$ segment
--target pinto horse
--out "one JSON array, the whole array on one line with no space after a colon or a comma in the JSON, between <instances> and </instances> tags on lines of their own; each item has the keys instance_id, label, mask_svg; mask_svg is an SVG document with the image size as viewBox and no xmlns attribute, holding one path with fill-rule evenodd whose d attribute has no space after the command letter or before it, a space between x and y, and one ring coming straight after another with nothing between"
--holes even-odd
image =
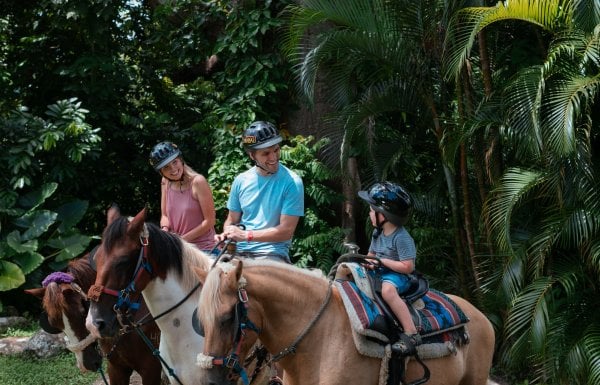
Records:
<instances>
[{"instance_id":1,"label":"pinto horse","mask_svg":"<svg viewBox=\"0 0 600 385\"><path fill-rule=\"evenodd\" d=\"M251 345L259 339L284 369L284 381L286 385L349 385L372 385L381 384L382 359L361 355L355 347L350 323L339 292L328 279L311 271L280 263L267 261L234 260L217 264L210 272L198 269L196 271L203 285L199 305L203 310L200 319L205 331L204 352L197 357L203 385L230 384L231 373L225 362L238 357L242 360ZM450 296L469 318L468 329L470 343L459 346L455 355L424 360L432 375L426 385L485 385L489 376L494 347L494 333L490 321L468 301L455 296ZM412 360L408 362L405 381L410 382L423 378L422 367Z\"/></svg>"},{"instance_id":2,"label":"pinto horse","mask_svg":"<svg viewBox=\"0 0 600 385\"><path fill-rule=\"evenodd\" d=\"M200 383L195 356L202 351L204 339L197 323L197 306L200 293L200 284L193 269L208 270L212 262L209 256L175 234L161 230L156 224L145 222L146 210L142 210L133 218L123 217L114 206L109 210L107 226L103 233L102 246L96 254L97 274L95 283L88 292L91 302L86 326L95 336L114 336L130 310L135 307L136 299L142 295L154 319L161 331L160 358L172 384L191 385ZM259 368L253 378L253 383L262 383L266 378Z\"/></svg>"},{"instance_id":3,"label":"pinto horse","mask_svg":"<svg viewBox=\"0 0 600 385\"><path fill-rule=\"evenodd\" d=\"M144 385L161 385L161 368L158 360L140 337L134 333L123 333L119 337L98 339L86 330L85 322L89 305L87 297L85 293L94 282L96 274L92 262L93 252L80 258L70 261L65 272L52 273L44 280L42 288L29 289L24 291L41 299L44 311L40 318L40 323L43 329L52 334L64 332L68 341L67 348L75 354L78 368L83 372L90 371L96 371L101 367L103 355L108 359L107 371L111 385L128 385L132 374L134 370L140 374ZM145 326L144 331L157 344L160 337L160 332L154 322ZM101 350L102 356L98 348L98 344Z\"/></svg>"}]
</instances>

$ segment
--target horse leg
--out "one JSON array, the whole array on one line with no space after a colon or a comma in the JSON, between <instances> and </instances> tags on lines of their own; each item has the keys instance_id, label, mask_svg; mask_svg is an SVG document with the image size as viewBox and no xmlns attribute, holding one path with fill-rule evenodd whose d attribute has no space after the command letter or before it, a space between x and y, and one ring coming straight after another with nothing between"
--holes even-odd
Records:
<instances>
[{"instance_id":1,"label":"horse leg","mask_svg":"<svg viewBox=\"0 0 600 385\"><path fill-rule=\"evenodd\" d=\"M142 379L143 385L155 385L168 384L169 382L167 375L163 376L162 369L160 363L156 363L152 361L145 363L147 364L136 369Z\"/></svg>"},{"instance_id":2,"label":"horse leg","mask_svg":"<svg viewBox=\"0 0 600 385\"><path fill-rule=\"evenodd\" d=\"M133 370L131 368L114 364L109 361L107 369L108 375L110 381L110 385L129 385L131 374L132 376Z\"/></svg>"}]
</instances>

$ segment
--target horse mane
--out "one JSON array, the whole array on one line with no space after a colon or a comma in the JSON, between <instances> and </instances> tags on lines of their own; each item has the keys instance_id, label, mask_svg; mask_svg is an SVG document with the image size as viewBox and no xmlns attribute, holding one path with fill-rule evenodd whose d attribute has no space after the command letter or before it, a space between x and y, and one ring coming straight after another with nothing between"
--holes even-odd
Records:
<instances>
[{"instance_id":1,"label":"horse mane","mask_svg":"<svg viewBox=\"0 0 600 385\"><path fill-rule=\"evenodd\" d=\"M45 310L51 323L62 323L62 318L63 310L67 308L68 304L67 304L61 288L60 284L55 282L51 282L45 289L43 300L43 307Z\"/></svg>"},{"instance_id":2,"label":"horse mane","mask_svg":"<svg viewBox=\"0 0 600 385\"><path fill-rule=\"evenodd\" d=\"M186 265L186 269L183 270L182 285L190 289L198 283L198 278L194 271L194 267L198 267L208 271L211 263L209 256L194 245L183 240L180 240L183 248L182 253L182 258Z\"/></svg>"},{"instance_id":3,"label":"horse mane","mask_svg":"<svg viewBox=\"0 0 600 385\"><path fill-rule=\"evenodd\" d=\"M202 310L199 315L205 328L212 328L216 319L218 310L221 304L221 287L220 282L221 276L221 272L227 272L233 270L235 266L230 262L222 262L217 264L214 268L210 270L206 278L200 295L199 306ZM282 270L289 272L291 276L296 277L302 275L310 279L314 279L319 281L328 282L322 271L318 269L305 269L297 267L293 265L271 260L261 260L243 259L244 271L253 270L266 267ZM305 293L295 293L302 299ZM243 272L240 280L245 279Z\"/></svg>"},{"instance_id":4,"label":"horse mane","mask_svg":"<svg viewBox=\"0 0 600 385\"><path fill-rule=\"evenodd\" d=\"M67 272L73 276L75 282L86 292L95 282L96 272L90 264L88 257L89 253L84 256L78 259L70 261L67 268Z\"/></svg>"},{"instance_id":5,"label":"horse mane","mask_svg":"<svg viewBox=\"0 0 600 385\"><path fill-rule=\"evenodd\" d=\"M197 277L194 273L192 266L196 266L207 269L210 263L208 256L193 245L183 240L179 235L164 231L157 225L151 222L145 222L146 229L148 230L149 257L154 261L160 271L174 270L177 275L182 278L182 283L185 287L192 288L198 281ZM104 230L103 237L103 242L106 252L110 251L119 241L127 237L127 228L130 220L126 217L122 216L117 218ZM184 264L189 265L190 268L184 268Z\"/></svg>"}]
</instances>

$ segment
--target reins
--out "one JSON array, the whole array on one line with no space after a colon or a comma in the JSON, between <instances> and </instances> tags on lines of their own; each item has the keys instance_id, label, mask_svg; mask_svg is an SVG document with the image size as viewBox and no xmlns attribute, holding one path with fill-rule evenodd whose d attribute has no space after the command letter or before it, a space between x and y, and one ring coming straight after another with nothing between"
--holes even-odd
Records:
<instances>
[{"instance_id":1,"label":"reins","mask_svg":"<svg viewBox=\"0 0 600 385\"><path fill-rule=\"evenodd\" d=\"M296 338L290 346L284 349L270 359L269 363L278 361L287 355L296 352L297 346L319 319L323 313L326 307L330 300L332 292L332 281L329 281L327 293L325 298L317 312L313 318Z\"/></svg>"},{"instance_id":2,"label":"reins","mask_svg":"<svg viewBox=\"0 0 600 385\"><path fill-rule=\"evenodd\" d=\"M176 380L178 384L184 385L176 374L174 369L170 366L160 354L159 349L155 347L152 341L146 336L141 327L148 323L155 321L169 313L186 302L201 285L201 283L196 284L186 296L168 309L156 316L146 319L150 313L147 314L137 322L132 319L132 315L129 310L139 310L141 295L135 303L130 300L131 294L137 292L136 285L143 272L149 274L151 279L155 276L147 255L147 251L149 247L149 233L146 223L140 236L141 248L131 282L123 289L119 291L107 288L100 285L93 285L88 292L88 297L97 302L102 293L117 297L117 302L113 307L120 325L123 334L130 332L130 328L134 329L150 349L154 355L158 358L168 374Z\"/></svg>"},{"instance_id":3,"label":"reins","mask_svg":"<svg viewBox=\"0 0 600 385\"><path fill-rule=\"evenodd\" d=\"M249 329L260 335L261 330L249 319L247 310L249 298L245 289L246 281L242 278L238 283L238 302L235 308L238 321L238 328L235 334L234 341L234 347L229 355L222 357L215 357L207 356L201 353L198 356L198 365L204 369L209 369L215 366L221 366L229 368L231 372L241 378L244 384L248 385L248 377L244 369L239 363L239 354L244 338L246 334L245 330ZM332 294L332 281L329 281L327 293L324 299L316 313L312 319L298 335L291 344L272 357L265 364L269 365L280 360L287 355L296 353L297 346L304 338L320 318L329 302Z\"/></svg>"}]
</instances>

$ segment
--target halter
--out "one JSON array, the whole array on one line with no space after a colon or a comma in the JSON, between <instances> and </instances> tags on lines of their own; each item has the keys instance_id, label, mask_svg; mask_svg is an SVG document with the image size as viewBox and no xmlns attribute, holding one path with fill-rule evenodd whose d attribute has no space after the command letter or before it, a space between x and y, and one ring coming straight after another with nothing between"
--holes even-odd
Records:
<instances>
[{"instance_id":1,"label":"halter","mask_svg":"<svg viewBox=\"0 0 600 385\"><path fill-rule=\"evenodd\" d=\"M246 333L246 329L252 330L259 335L261 330L248 318L248 297L245 288L246 283L244 278L239 281L238 294L238 301L235 307L235 317L237 328L233 342L234 347L229 355L220 357L214 357L206 356L201 353L198 356L198 365L205 369L217 366L222 366L230 369L229 378L232 379L240 377L245 385L249 384L248 376L244 368L240 363L240 359L239 355Z\"/></svg>"},{"instance_id":2,"label":"halter","mask_svg":"<svg viewBox=\"0 0 600 385\"><path fill-rule=\"evenodd\" d=\"M248 297L245 288L246 284L246 280L242 277L238 283L238 302L235 308L235 312L237 323L237 328L234 339L234 347L229 355L221 357L213 357L205 355L202 353L198 354L197 363L202 369L210 369L216 366L222 366L230 369L229 378L241 377L244 385L248 385L248 378L244 369L239 363L239 354L245 335L246 337L245 329L249 329L260 335L261 330L247 317ZM323 313L331 297L332 289L332 281L328 286L328 290L325 298L317 312L313 318L296 338L289 347L287 347L271 358L267 364L278 361L287 355L296 352L297 346L315 324Z\"/></svg>"},{"instance_id":3,"label":"halter","mask_svg":"<svg viewBox=\"0 0 600 385\"><path fill-rule=\"evenodd\" d=\"M155 276L147 255L147 251L149 244L149 235L147 227L145 223L140 238L141 248L131 282L123 290L116 290L107 288L101 285L92 285L88 292L89 299L98 303L100 296L104 293L118 298L114 308L117 315L122 316L122 310L138 310L140 306L140 297L134 302L130 301L131 294L136 292L136 285L145 271L151 278ZM120 321L121 323L121 317L118 317Z\"/></svg>"}]
</instances>

